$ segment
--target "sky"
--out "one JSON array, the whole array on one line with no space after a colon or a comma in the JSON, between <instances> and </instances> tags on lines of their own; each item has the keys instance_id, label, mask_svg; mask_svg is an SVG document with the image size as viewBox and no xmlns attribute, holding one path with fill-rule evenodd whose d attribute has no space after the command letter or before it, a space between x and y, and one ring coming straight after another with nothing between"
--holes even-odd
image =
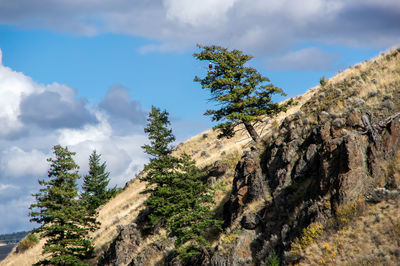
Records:
<instances>
[{"instance_id":1,"label":"sky","mask_svg":"<svg viewBox=\"0 0 400 266\"><path fill-rule=\"evenodd\" d=\"M192 53L199 52L195 44L209 45L214 44L242 51L255 57L248 64L270 79L274 85L280 87L291 97L299 95L317 84L322 76L330 77L356 63L363 61L400 44L400 1L396 0L201 0L40 0L0 0L0 214L0 234L31 229L37 225L29 223L28 208L34 199L31 195L40 189L37 180L47 178L48 164L46 158L52 157L52 146L61 144L76 153L75 160L80 166L81 176L88 172L88 157L95 148L107 163L112 185L122 186L141 170L148 159L140 147L148 140L143 130L148 112L153 105L169 112L173 130L178 143L214 125L203 113L212 106L208 93L192 78L205 75L208 63L195 60Z\"/></svg>"}]
</instances>

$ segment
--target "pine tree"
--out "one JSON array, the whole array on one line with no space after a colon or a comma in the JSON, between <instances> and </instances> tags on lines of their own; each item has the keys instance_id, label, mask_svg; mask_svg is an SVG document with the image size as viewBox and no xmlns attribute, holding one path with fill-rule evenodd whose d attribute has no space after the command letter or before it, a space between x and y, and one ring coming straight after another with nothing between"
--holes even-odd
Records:
<instances>
[{"instance_id":1,"label":"pine tree","mask_svg":"<svg viewBox=\"0 0 400 266\"><path fill-rule=\"evenodd\" d=\"M213 213L211 209L213 201L211 190L208 184L204 184L201 180L205 174L196 167L195 163L188 155L184 154L178 158L171 155L172 149L171 144L175 139L169 126L168 113L153 107L149 115L148 122L145 132L149 134L150 145L144 145L143 147L146 153L152 156L149 163L145 167L145 175L140 179L148 183L145 192L150 196L145 202L149 212L148 219L149 228L154 228L159 225L164 226L170 234L177 237L175 244L182 259L186 259L203 251L207 252L209 245L203 234L211 227L220 228L221 222L213 218Z\"/></svg>"},{"instance_id":2,"label":"pine tree","mask_svg":"<svg viewBox=\"0 0 400 266\"><path fill-rule=\"evenodd\" d=\"M106 162L100 163L100 159L101 155L94 150L89 158L89 174L84 177L84 181L82 186L83 192L81 195L81 199L84 204L93 214L99 206L103 205L111 198L116 194L116 188L107 189L110 179L109 178L110 173L106 171Z\"/></svg>"},{"instance_id":3,"label":"pine tree","mask_svg":"<svg viewBox=\"0 0 400 266\"><path fill-rule=\"evenodd\" d=\"M55 158L49 158L50 168L48 172L48 176L49 180L39 180L39 183L42 187L39 193L32 195L36 198L36 202L30 206L30 211L31 220L42 225L34 231L41 233L41 236L47 238L43 251L44 255L50 253L50 257L40 261L35 265L86 265L83 261L88 258L92 257L94 249L90 241L87 237L88 232L96 229L95 220L79 202L76 181L79 177L78 172L79 167L74 161L72 156L76 154L71 151L58 145L53 147Z\"/></svg>"},{"instance_id":4,"label":"pine tree","mask_svg":"<svg viewBox=\"0 0 400 266\"><path fill-rule=\"evenodd\" d=\"M148 118L148 124L144 130L148 135L150 143L143 146L142 147L147 154L151 156L150 161L144 168L145 175L140 178L141 181L146 182L146 189L142 192L149 195L149 196L145 203L149 212L148 219L148 223L149 229L153 229L164 224L174 210L172 205L168 203L170 198L174 196L174 191L171 190L171 186L174 176L173 170L178 161L175 157L171 156L172 148L171 144L175 139L172 133L172 130L168 128L170 124L168 117L168 112L164 111L162 112L153 106Z\"/></svg>"},{"instance_id":5,"label":"pine tree","mask_svg":"<svg viewBox=\"0 0 400 266\"><path fill-rule=\"evenodd\" d=\"M180 158L180 162L177 171L175 171L176 178L174 180L172 189L175 193L174 206L174 212L168 221L168 229L171 234L176 237L175 245L179 252L180 258L184 260L204 252L207 256L210 245L204 235L211 229L221 229L222 221L215 219L214 214L211 208L214 204L213 193L210 186L200 180L206 175L196 167L195 162L189 155L183 154Z\"/></svg>"},{"instance_id":6,"label":"pine tree","mask_svg":"<svg viewBox=\"0 0 400 266\"><path fill-rule=\"evenodd\" d=\"M256 143L260 139L255 127L255 123L260 122L265 115L270 116L284 110L286 106L272 103L271 96L273 94L285 95L281 89L276 87L271 84L264 84L270 81L267 77L263 77L258 71L245 65L253 56L243 54L243 52L238 50L229 51L228 49L218 46L207 46L197 45L202 51L193 55L198 59L209 61L210 66L206 77L202 79L196 76L194 81L201 84L203 89L209 89L212 95L211 99L217 102L219 109L215 110L207 110L205 115L211 115L213 121L220 121L224 122L213 128L221 130L219 137L226 137L230 138L235 134L234 130L237 125L243 124L251 137Z\"/></svg>"}]
</instances>

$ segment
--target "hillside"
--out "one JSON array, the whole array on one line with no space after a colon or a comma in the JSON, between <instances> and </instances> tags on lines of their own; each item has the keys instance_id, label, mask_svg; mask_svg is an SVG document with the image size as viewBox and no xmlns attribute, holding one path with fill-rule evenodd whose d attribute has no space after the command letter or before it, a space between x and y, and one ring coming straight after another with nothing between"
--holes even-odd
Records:
<instances>
[{"instance_id":1,"label":"hillside","mask_svg":"<svg viewBox=\"0 0 400 266\"><path fill-rule=\"evenodd\" d=\"M218 140L214 131L208 130L180 144L176 149L177 154L185 152L193 156L199 167L209 171L208 181L215 187L216 213L226 223L222 234L210 236L215 251L208 257L193 258L192 265L259 265L278 257L283 264L312 264L367 265L382 264L395 265L400 259L400 224L399 217L400 153L400 127L399 116L384 120L400 111L400 49L395 49L368 61L353 66L302 95L294 98L296 104L283 113L259 125L258 130L263 137L263 142L255 148L248 134L242 130L232 139ZM129 182L121 193L99 210L99 221L103 224L93 235L97 257L90 262L95 265L100 260L102 265L162 265L168 263L180 264L174 257L172 240L161 229L156 235L142 236L136 225L145 197L140 193L146 186L137 179ZM15 249L0 265L32 265L40 256L42 242L23 252L17 253ZM367 118L372 123L370 132L363 122Z\"/></svg>"}]
</instances>

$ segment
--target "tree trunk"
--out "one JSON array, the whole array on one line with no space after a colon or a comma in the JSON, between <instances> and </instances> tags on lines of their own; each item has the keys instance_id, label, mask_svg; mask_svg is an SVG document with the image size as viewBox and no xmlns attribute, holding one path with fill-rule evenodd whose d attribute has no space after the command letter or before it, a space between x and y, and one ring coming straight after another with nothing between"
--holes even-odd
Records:
<instances>
[{"instance_id":1,"label":"tree trunk","mask_svg":"<svg viewBox=\"0 0 400 266\"><path fill-rule=\"evenodd\" d=\"M257 143L259 142L260 138L258 134L255 129L251 123L252 122L247 121L243 121L244 124L246 129L254 141Z\"/></svg>"}]
</instances>

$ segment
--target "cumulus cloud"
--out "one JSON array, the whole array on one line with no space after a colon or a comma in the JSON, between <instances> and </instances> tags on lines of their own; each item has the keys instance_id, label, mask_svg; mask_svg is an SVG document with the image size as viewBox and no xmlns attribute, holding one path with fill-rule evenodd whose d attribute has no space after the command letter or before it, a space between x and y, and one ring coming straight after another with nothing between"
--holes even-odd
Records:
<instances>
[{"instance_id":1,"label":"cumulus cloud","mask_svg":"<svg viewBox=\"0 0 400 266\"><path fill-rule=\"evenodd\" d=\"M18 73L0 64L0 121L2 126L0 128L0 137L6 137L21 131L24 125L19 121L18 117L20 113L19 105L23 94L24 95L31 94L34 89L33 81L28 77L24 76L22 73Z\"/></svg>"},{"instance_id":2,"label":"cumulus cloud","mask_svg":"<svg viewBox=\"0 0 400 266\"><path fill-rule=\"evenodd\" d=\"M107 93L103 101L99 105L99 107L105 110L109 114L115 118L120 119L125 119L134 124L144 124L146 116L146 112L142 110L140 103L136 101L130 99L131 97L127 89L120 85L117 85L110 88Z\"/></svg>"},{"instance_id":3,"label":"cumulus cloud","mask_svg":"<svg viewBox=\"0 0 400 266\"><path fill-rule=\"evenodd\" d=\"M156 41L141 48L141 52L158 51L167 51L192 46L196 43L214 43L246 50L258 56L266 56L289 53L300 43L309 42L331 45L347 45L368 48L387 48L400 42L400 5L398 0L357 0L353 1L339 0L307 0L303 1L289 0L284 1L266 0L197 0L190 1L180 0L135 1L121 0L114 1L106 0L76 1L64 0L56 1L44 0L40 6L35 1L21 0L17 4L12 0L4 0L0 13L0 23L32 27L48 28L59 31L66 31L88 35L109 32L129 34L146 38Z\"/></svg>"},{"instance_id":4,"label":"cumulus cloud","mask_svg":"<svg viewBox=\"0 0 400 266\"><path fill-rule=\"evenodd\" d=\"M55 83L46 86L35 82L30 78L7 67L0 65L0 121L3 125L0 129L0 136L12 138L21 137L27 130L27 125L35 125L40 128L49 128L53 129L60 128L81 127L85 124L90 123L96 123L95 116L88 111L85 100L75 98L76 92L68 86Z\"/></svg>"},{"instance_id":5,"label":"cumulus cloud","mask_svg":"<svg viewBox=\"0 0 400 266\"><path fill-rule=\"evenodd\" d=\"M29 175L36 176L44 176L47 170L47 165L46 158L48 158L48 154L46 154L38 150L34 149L30 151L25 151L19 147L13 146L12 148L6 149L1 152L0 163L0 167L2 174L11 177L25 177Z\"/></svg>"},{"instance_id":6,"label":"cumulus cloud","mask_svg":"<svg viewBox=\"0 0 400 266\"><path fill-rule=\"evenodd\" d=\"M56 92L50 91L45 91L40 93L34 93L28 96L22 98L20 105L21 112L19 118L23 123L36 125L43 128L50 128L54 129L61 128L77 128L89 123L95 123L96 121L95 116L88 111L85 107L85 101L81 99L73 101L63 101L61 95Z\"/></svg>"},{"instance_id":7,"label":"cumulus cloud","mask_svg":"<svg viewBox=\"0 0 400 266\"><path fill-rule=\"evenodd\" d=\"M0 65L0 121L2 125L0 132L0 213L7 213L7 219L0 219L0 233L29 229L36 225L28 223L28 208L33 200L32 193L37 193L40 188L38 184L38 179L46 179L49 164L46 159L53 156L52 147L58 144L68 147L70 151L76 152L74 159L80 167L80 175L85 175L88 171L88 162L89 156L94 149L102 155L102 161L106 161L112 185L122 186L134 177L142 168L147 159L140 147L147 141L143 128L146 113L141 108L139 103L132 98L127 89L120 86L111 88L100 105L90 105L86 99L76 99L77 92L69 86L55 83L47 85L37 83L22 73L18 73L7 67ZM136 130L127 130L126 124L130 124Z\"/></svg>"},{"instance_id":8,"label":"cumulus cloud","mask_svg":"<svg viewBox=\"0 0 400 266\"><path fill-rule=\"evenodd\" d=\"M180 0L165 0L164 3L166 15L167 19L172 20L176 20L180 23L188 24L195 27L205 26L207 27L211 26L214 27L225 21L227 18L227 13L232 7L237 0L194 0L190 1Z\"/></svg>"}]
</instances>

